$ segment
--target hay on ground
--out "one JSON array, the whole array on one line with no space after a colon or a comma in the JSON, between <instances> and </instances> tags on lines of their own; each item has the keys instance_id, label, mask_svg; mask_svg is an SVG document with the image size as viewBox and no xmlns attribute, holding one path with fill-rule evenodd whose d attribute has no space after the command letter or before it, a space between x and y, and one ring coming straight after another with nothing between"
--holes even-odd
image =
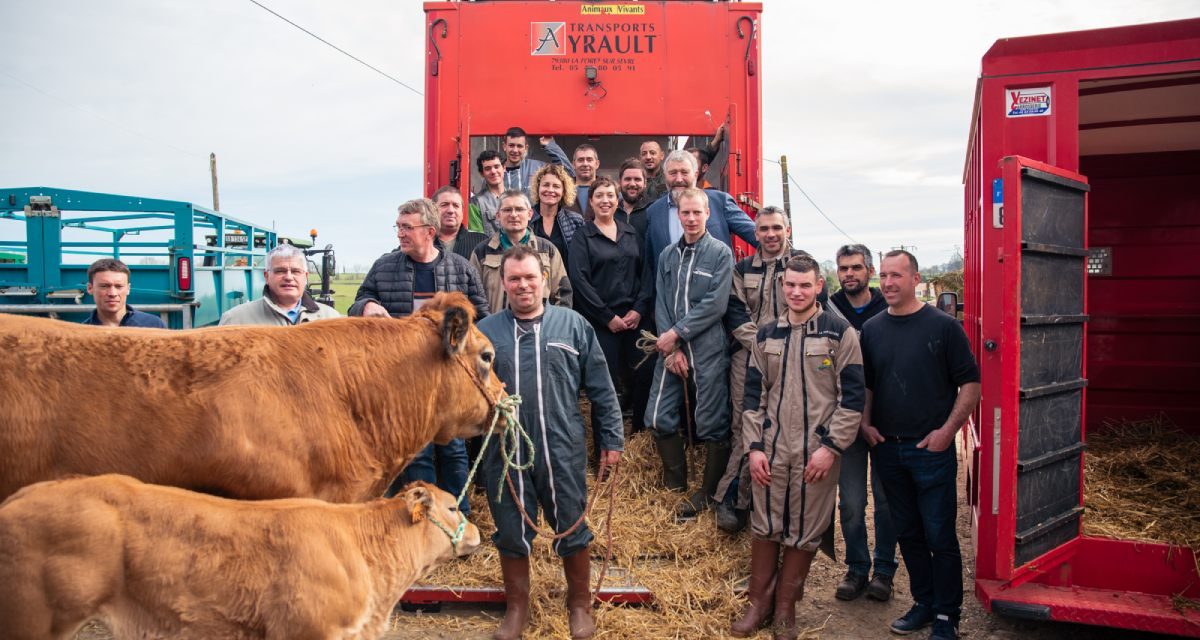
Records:
<instances>
[{"instance_id":1,"label":"hay on ground","mask_svg":"<svg viewBox=\"0 0 1200 640\"><path fill-rule=\"evenodd\" d=\"M678 638L723 637L744 603L735 591L749 573L749 535L730 537L717 530L711 510L693 523L675 524L671 514L681 495L663 490L659 477L660 466L651 435L645 432L628 437L621 463L612 525L614 538L612 566L628 570L632 583L644 585L654 593L655 603L645 606L601 605L595 612L598 630L610 638ZM565 586L561 562L544 537L536 538L531 557L531 618L527 637L569 637L563 590ZM489 541L494 528L484 496L475 492L471 497L471 520L479 527L485 541L481 549L468 558L449 563L420 582L434 588L502 586L497 550ZM490 631L499 622L500 612L453 619L413 616L404 617L404 625L426 625L441 631ZM609 509L604 495L588 521L596 538L591 551L596 575L606 550L605 522ZM814 628L801 637L812 638L819 628ZM594 479L589 477L589 490L595 491ZM691 460L693 469L699 464L698 458Z\"/></svg>"}]
</instances>

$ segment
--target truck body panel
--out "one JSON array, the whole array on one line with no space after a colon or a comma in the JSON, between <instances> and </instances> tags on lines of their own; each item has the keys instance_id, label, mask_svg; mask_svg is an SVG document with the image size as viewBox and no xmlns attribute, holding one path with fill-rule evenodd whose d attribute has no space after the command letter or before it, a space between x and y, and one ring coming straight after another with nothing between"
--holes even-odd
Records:
<instances>
[{"instance_id":1,"label":"truck body panel","mask_svg":"<svg viewBox=\"0 0 1200 640\"><path fill-rule=\"evenodd\" d=\"M1200 582L1192 548L1082 536L1086 434L1112 424L1161 416L1188 432L1200 434L1200 268L1192 257L1200 242L1200 92L1200 19L1001 40L985 55L977 88L965 169L964 323L982 372L982 400L963 438L976 550L976 593L990 610L1020 616L1200 636L1200 613L1173 608L1173 596L1200 598Z\"/></svg>"}]
</instances>

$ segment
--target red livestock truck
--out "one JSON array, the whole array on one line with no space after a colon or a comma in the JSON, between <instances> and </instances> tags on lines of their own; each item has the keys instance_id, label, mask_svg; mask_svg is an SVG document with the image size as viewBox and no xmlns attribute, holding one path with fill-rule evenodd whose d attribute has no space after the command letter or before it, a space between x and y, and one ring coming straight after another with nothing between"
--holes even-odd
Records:
<instances>
[{"instance_id":1,"label":"red livestock truck","mask_svg":"<svg viewBox=\"0 0 1200 640\"><path fill-rule=\"evenodd\" d=\"M667 0L655 2L503 1L426 3L425 152L426 194L451 183L467 194L482 184L474 160L483 149L499 150L506 130L516 125L527 131L534 157L547 161L536 140L551 135L569 156L581 142L595 146L601 159L600 174L613 177L622 160L637 155L641 142L656 138L664 148L705 147L721 123L726 123L725 143L707 177L713 185L731 194L752 214L762 195L760 32L761 4L752 2Z\"/></svg>"},{"instance_id":2,"label":"red livestock truck","mask_svg":"<svg viewBox=\"0 0 1200 640\"><path fill-rule=\"evenodd\" d=\"M985 54L976 93L965 173L965 325L982 370L982 400L965 440L976 549L976 594L989 610L1004 614L1200 637L1200 611L1173 608L1172 597L1200 598L1200 583L1193 549L1082 535L1086 435L1114 422L1162 414L1188 432L1200 432L1200 223L1200 19L1001 40Z\"/></svg>"},{"instance_id":3,"label":"red livestock truck","mask_svg":"<svg viewBox=\"0 0 1200 640\"><path fill-rule=\"evenodd\" d=\"M641 142L654 138L664 148L705 147L723 123L725 140L706 177L714 187L730 193L752 217L762 201L760 18L762 5L754 2L666 0L651 2L511 1L426 3L425 134L425 193L451 183L467 194L483 186L474 161L483 149L501 150L504 132L515 125L527 131L533 157L548 161L537 138L550 135L568 154L585 141L598 149L600 174L617 179L616 170L624 159L637 156ZM418 585L404 596L407 604L427 604L450 601L503 601L502 589L433 589ZM605 583L600 599L624 602L646 602L653 596L636 585L623 585L619 574ZM735 252L745 255L747 247L735 237Z\"/></svg>"}]
</instances>

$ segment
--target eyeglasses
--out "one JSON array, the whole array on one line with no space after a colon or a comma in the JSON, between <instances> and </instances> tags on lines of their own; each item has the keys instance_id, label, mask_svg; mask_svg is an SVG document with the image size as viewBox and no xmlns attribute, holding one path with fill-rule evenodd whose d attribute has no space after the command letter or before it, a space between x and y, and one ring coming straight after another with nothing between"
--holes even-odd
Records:
<instances>
[{"instance_id":1,"label":"eyeglasses","mask_svg":"<svg viewBox=\"0 0 1200 640\"><path fill-rule=\"evenodd\" d=\"M400 233L408 234L412 232L416 229L424 227L432 227L432 225L424 224L418 225L412 226L414 225L402 224L403 225L393 224L393 229Z\"/></svg>"}]
</instances>

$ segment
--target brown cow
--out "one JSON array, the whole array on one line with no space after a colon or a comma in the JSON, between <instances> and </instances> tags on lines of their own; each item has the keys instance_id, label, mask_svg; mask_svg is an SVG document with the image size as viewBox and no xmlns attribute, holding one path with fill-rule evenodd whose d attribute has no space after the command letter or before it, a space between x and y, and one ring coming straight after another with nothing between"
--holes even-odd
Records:
<instances>
[{"instance_id":1,"label":"brown cow","mask_svg":"<svg viewBox=\"0 0 1200 640\"><path fill-rule=\"evenodd\" d=\"M221 327L190 331L102 328L0 313L0 500L30 483L77 474L123 473L145 481L237 498L315 497L334 502L354 502L380 496L391 479L426 443L482 434L491 420L490 405L504 390L491 368L493 346L471 323L474 311L462 293L440 294L409 319L338 319L292 327Z\"/></svg>"},{"instance_id":2,"label":"brown cow","mask_svg":"<svg viewBox=\"0 0 1200 640\"><path fill-rule=\"evenodd\" d=\"M437 564L473 552L480 544L479 530L468 522L456 548L448 535L462 519L454 496L420 481L409 485L399 497L343 506L310 499L236 501L140 482L127 476L109 475L37 483L21 490L0 505L0 635L13 639L71 638L90 619L105 621L117 638L278 638L283 639L376 638L385 633L390 613L407 587Z\"/></svg>"}]
</instances>

